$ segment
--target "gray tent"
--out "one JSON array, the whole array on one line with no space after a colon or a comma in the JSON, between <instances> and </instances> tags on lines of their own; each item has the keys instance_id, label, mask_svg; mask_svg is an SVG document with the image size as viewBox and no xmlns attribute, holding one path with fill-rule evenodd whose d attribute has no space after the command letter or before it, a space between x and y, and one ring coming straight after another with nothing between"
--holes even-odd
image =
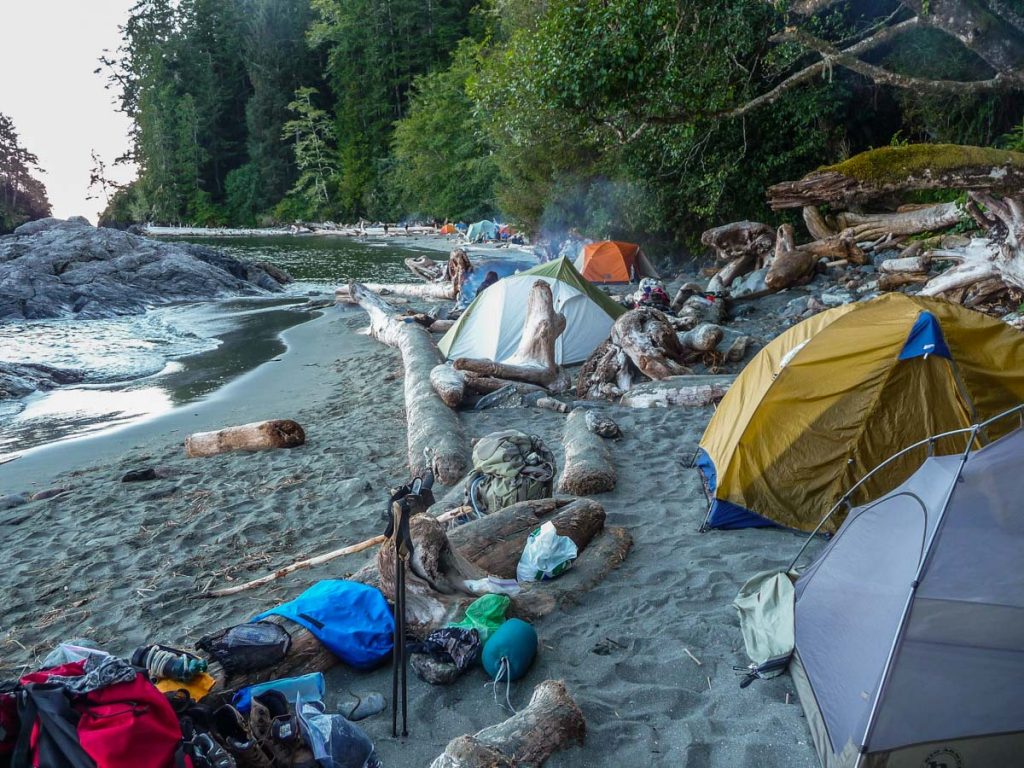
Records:
<instances>
[{"instance_id":1,"label":"gray tent","mask_svg":"<svg viewBox=\"0 0 1024 768\"><path fill-rule=\"evenodd\" d=\"M1024 428L967 455L928 458L911 478L880 500L852 510L833 540L796 583L795 652L791 670L824 768L961 768L1024 765L1024 440Z\"/></svg>"}]
</instances>

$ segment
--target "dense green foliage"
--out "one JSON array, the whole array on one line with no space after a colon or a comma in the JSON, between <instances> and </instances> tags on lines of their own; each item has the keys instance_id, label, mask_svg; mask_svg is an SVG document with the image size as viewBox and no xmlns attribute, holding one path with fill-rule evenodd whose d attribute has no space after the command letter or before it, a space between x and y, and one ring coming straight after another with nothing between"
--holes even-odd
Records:
<instances>
[{"instance_id":1,"label":"dense green foliage","mask_svg":"<svg viewBox=\"0 0 1024 768\"><path fill-rule=\"evenodd\" d=\"M793 41L780 44L773 36L793 23L782 1L739 0L320 0L140 0L124 30L124 45L108 66L134 124L133 155L141 168L138 181L112 198L109 219L244 225L297 219L471 219L494 214L541 233L577 228L592 236L651 236L667 242L691 242L704 227L733 219L766 217L764 187L870 148L901 141L1011 146L1024 111L1020 94L993 91L940 96L878 86L862 76L834 66L749 108L745 106L818 58ZM935 29L922 28L872 50L870 62L913 77L968 80L989 77L985 64L953 38ZM846 0L799 24L813 36L846 46L906 11L897 0Z\"/></svg>"},{"instance_id":2,"label":"dense green foliage","mask_svg":"<svg viewBox=\"0 0 1024 768\"><path fill-rule=\"evenodd\" d=\"M13 121L0 112L0 234L6 234L24 222L51 215L45 187L38 177L42 171L38 166L38 158L27 149L21 146Z\"/></svg>"}]
</instances>

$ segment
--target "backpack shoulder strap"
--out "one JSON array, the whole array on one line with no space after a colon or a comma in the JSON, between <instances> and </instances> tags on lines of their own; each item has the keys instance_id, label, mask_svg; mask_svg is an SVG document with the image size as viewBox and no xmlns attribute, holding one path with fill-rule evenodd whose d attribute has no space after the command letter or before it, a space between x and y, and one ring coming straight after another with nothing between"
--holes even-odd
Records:
<instances>
[{"instance_id":1,"label":"backpack shoulder strap","mask_svg":"<svg viewBox=\"0 0 1024 768\"><path fill-rule=\"evenodd\" d=\"M25 686L19 699L19 714L22 726L11 764L12 768L32 768L31 741L33 726L38 723L37 749L39 765L49 768L96 768L95 763L82 747L77 734L77 722L80 716L72 709L62 686L44 683Z\"/></svg>"}]
</instances>

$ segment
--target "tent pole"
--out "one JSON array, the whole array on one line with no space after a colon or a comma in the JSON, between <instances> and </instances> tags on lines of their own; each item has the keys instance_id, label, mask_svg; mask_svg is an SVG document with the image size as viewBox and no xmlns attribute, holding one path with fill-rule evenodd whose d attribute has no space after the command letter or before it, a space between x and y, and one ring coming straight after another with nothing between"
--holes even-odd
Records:
<instances>
[{"instance_id":1,"label":"tent pole","mask_svg":"<svg viewBox=\"0 0 1024 768\"><path fill-rule=\"evenodd\" d=\"M1024 427L1024 403L994 416L989 419L968 427L956 429L928 437L906 447L879 464L865 475L850 488L822 518L809 535L787 568L786 572L792 571L812 540L820 531L823 526L844 503L848 504L851 497L856 490L880 470L907 453L923 445L933 445L935 441L960 434L971 433L971 437L968 441L967 452L977 438L978 432L993 423L1015 413L1019 413Z\"/></svg>"},{"instance_id":2,"label":"tent pole","mask_svg":"<svg viewBox=\"0 0 1024 768\"><path fill-rule=\"evenodd\" d=\"M978 432L982 428L982 424L975 424L971 430L971 434L947 493L930 537L924 551L902 611L900 621L889 650L881 678L869 712L862 742L863 754L867 750L883 695L890 680L894 659L901 640L905 633L914 599L925 570L930 562L933 548L940 532L947 510L970 454Z\"/></svg>"}]
</instances>

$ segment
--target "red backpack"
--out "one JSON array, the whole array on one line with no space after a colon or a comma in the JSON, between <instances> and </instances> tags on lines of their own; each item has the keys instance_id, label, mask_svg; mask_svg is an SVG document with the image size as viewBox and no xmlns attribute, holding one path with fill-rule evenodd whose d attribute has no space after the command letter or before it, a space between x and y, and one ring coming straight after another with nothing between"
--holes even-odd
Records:
<instances>
[{"instance_id":1,"label":"red backpack","mask_svg":"<svg viewBox=\"0 0 1024 768\"><path fill-rule=\"evenodd\" d=\"M62 666L33 673L22 678L17 693L20 727L16 745L10 757L10 768L192 768L191 760L184 754L182 732L176 714L164 695L140 673L131 682L119 682L82 694L71 693L62 683L49 681L53 676L72 677L83 675L84 662L73 662ZM0 751L0 766L4 758Z\"/></svg>"}]
</instances>

